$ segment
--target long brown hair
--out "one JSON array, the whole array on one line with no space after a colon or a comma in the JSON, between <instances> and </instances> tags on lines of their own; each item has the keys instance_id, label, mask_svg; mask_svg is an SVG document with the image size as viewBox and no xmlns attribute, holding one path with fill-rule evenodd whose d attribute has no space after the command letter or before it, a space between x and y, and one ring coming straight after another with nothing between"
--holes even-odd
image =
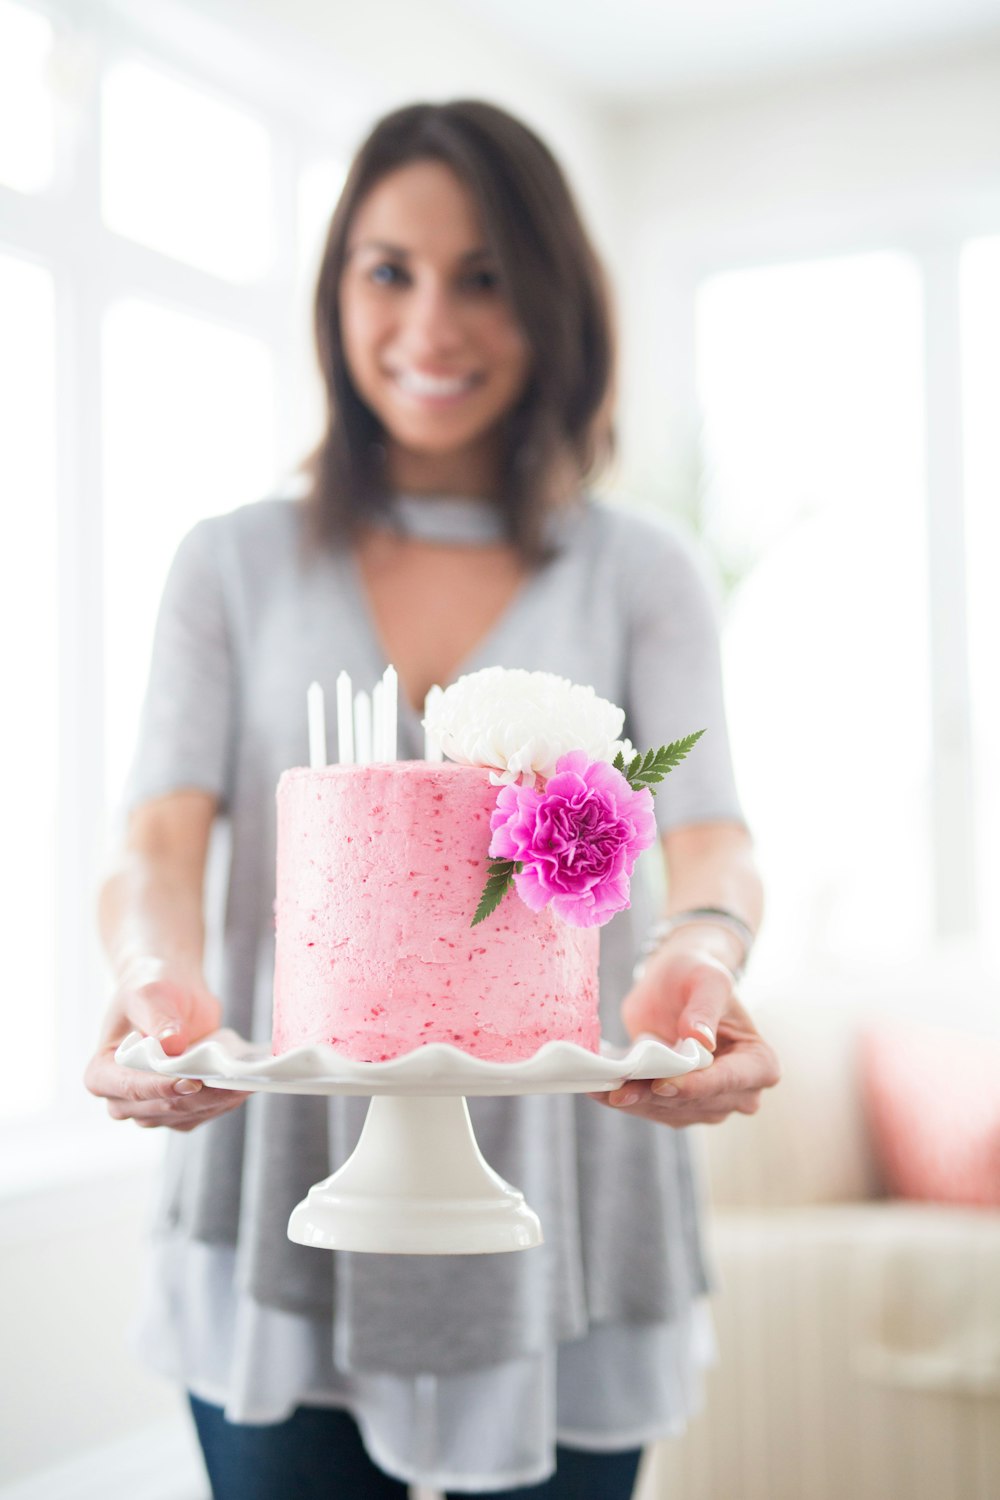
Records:
<instances>
[{"instance_id":1,"label":"long brown hair","mask_svg":"<svg viewBox=\"0 0 1000 1500\"><path fill-rule=\"evenodd\" d=\"M315 338L326 395L326 427L321 442L307 460L311 533L317 541L349 540L364 516L387 511L390 497L381 424L353 387L342 351L338 299L350 225L364 196L387 173L415 161L431 159L447 164L473 194L505 293L532 352L527 389L505 420L505 448L498 499L506 516L511 540L528 561L544 557L544 523L558 477L568 469L580 483L593 475L613 453L614 438L610 415L614 349L609 299L605 278L560 167L544 143L515 117L486 102L464 100L441 104L413 104L379 120L358 151L332 217L319 274L315 304Z\"/></svg>"}]
</instances>

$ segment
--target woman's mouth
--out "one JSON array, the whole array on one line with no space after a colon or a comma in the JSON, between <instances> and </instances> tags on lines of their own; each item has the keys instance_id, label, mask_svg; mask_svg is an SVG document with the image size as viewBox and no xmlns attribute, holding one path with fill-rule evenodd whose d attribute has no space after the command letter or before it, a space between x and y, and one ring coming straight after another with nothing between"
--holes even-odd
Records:
<instances>
[{"instance_id":1,"label":"woman's mouth","mask_svg":"<svg viewBox=\"0 0 1000 1500\"><path fill-rule=\"evenodd\" d=\"M481 383L483 377L478 374L447 376L430 375L412 368L390 370L391 377L398 388L405 394L423 403L436 404L446 404L459 400L473 388Z\"/></svg>"}]
</instances>

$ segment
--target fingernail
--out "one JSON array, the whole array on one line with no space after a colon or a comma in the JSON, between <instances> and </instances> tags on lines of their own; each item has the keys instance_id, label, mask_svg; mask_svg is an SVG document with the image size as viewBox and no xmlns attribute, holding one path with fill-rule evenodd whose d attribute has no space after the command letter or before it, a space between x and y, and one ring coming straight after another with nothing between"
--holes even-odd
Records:
<instances>
[{"instance_id":1,"label":"fingernail","mask_svg":"<svg viewBox=\"0 0 1000 1500\"><path fill-rule=\"evenodd\" d=\"M201 1090L202 1084L199 1080L188 1078L182 1078L175 1083L174 1088L175 1092L182 1095L191 1095Z\"/></svg>"},{"instance_id":2,"label":"fingernail","mask_svg":"<svg viewBox=\"0 0 1000 1500\"><path fill-rule=\"evenodd\" d=\"M160 1029L156 1034L156 1038L161 1041L168 1038L179 1034L181 1028L176 1024L171 1023Z\"/></svg>"},{"instance_id":3,"label":"fingernail","mask_svg":"<svg viewBox=\"0 0 1000 1500\"><path fill-rule=\"evenodd\" d=\"M668 1081L658 1080L652 1083L651 1090L660 1097L670 1097L678 1095L680 1091L678 1086Z\"/></svg>"},{"instance_id":4,"label":"fingernail","mask_svg":"<svg viewBox=\"0 0 1000 1500\"><path fill-rule=\"evenodd\" d=\"M716 1037L715 1033L711 1027L705 1023L695 1023L693 1029L701 1033L705 1036L710 1047L714 1049L716 1045Z\"/></svg>"},{"instance_id":5,"label":"fingernail","mask_svg":"<svg viewBox=\"0 0 1000 1500\"><path fill-rule=\"evenodd\" d=\"M640 1095L636 1090L627 1090L616 1096L612 1096L610 1103L620 1107L627 1107L633 1105L639 1101Z\"/></svg>"}]
</instances>

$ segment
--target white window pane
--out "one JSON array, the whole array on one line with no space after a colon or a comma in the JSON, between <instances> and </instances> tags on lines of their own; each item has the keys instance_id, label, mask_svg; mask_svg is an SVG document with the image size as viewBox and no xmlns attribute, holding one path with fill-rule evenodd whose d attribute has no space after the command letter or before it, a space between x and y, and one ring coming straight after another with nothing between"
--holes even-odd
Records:
<instances>
[{"instance_id":1,"label":"white window pane","mask_svg":"<svg viewBox=\"0 0 1000 1500\"><path fill-rule=\"evenodd\" d=\"M0 182L24 193L39 192L50 183L53 164L53 131L52 104L47 72L53 45L53 27L47 18L9 0L0 0Z\"/></svg>"},{"instance_id":2,"label":"white window pane","mask_svg":"<svg viewBox=\"0 0 1000 1500\"><path fill-rule=\"evenodd\" d=\"M115 231L166 254L236 282L250 282L264 273L271 259L271 146L267 129L244 112L140 62L127 60L110 69L103 84L101 144L102 210L106 223Z\"/></svg>"},{"instance_id":3,"label":"white window pane","mask_svg":"<svg viewBox=\"0 0 1000 1500\"><path fill-rule=\"evenodd\" d=\"M106 316L103 341L105 605L107 696L108 796L113 806L120 795L132 750L148 665L155 614L169 563L180 539L198 519L265 496L274 480L274 399L271 357L267 347L256 339L161 306L131 299L118 302Z\"/></svg>"},{"instance_id":4,"label":"white window pane","mask_svg":"<svg viewBox=\"0 0 1000 1500\"><path fill-rule=\"evenodd\" d=\"M298 205L298 266L300 279L311 286L318 272L321 256L332 215L346 178L346 166L341 162L327 159L310 162L302 169L299 180Z\"/></svg>"},{"instance_id":5,"label":"white window pane","mask_svg":"<svg viewBox=\"0 0 1000 1500\"><path fill-rule=\"evenodd\" d=\"M964 464L966 481L968 616L972 708L979 907L983 942L994 963L1000 962L1000 927L995 916L1000 907L1000 705L1000 594L996 580L996 559L1000 551L1000 236L970 242L962 257L961 286L963 367Z\"/></svg>"},{"instance_id":6,"label":"white window pane","mask_svg":"<svg viewBox=\"0 0 1000 1500\"><path fill-rule=\"evenodd\" d=\"M722 556L736 559L745 573L730 599L724 643L728 701L741 788L755 832L770 900L760 952L777 967L818 961L833 967L907 958L927 945L931 933L928 615L925 509L922 476L921 296L917 269L903 256L883 254L735 272L707 280L697 300L698 379L705 424L709 533Z\"/></svg>"},{"instance_id":7,"label":"white window pane","mask_svg":"<svg viewBox=\"0 0 1000 1500\"><path fill-rule=\"evenodd\" d=\"M55 981L58 753L58 611L54 453L54 313L52 277L43 268L0 254L0 410L3 414L3 439L0 443L0 489L8 503L7 544L0 549L0 670L6 709L0 764L4 787L3 857L0 861L0 906L9 938L4 951L4 1046L6 1057L22 1060L8 1069L0 1099L0 1119L51 1108L55 1098Z\"/></svg>"},{"instance_id":8,"label":"white window pane","mask_svg":"<svg viewBox=\"0 0 1000 1500\"><path fill-rule=\"evenodd\" d=\"M326 159L314 161L305 166L299 177L298 194L295 302L293 316L294 350L292 363L294 383L293 398L289 405L289 429L287 437L291 462L314 447L322 435L325 417L325 396L316 361L313 317L316 283L330 220L346 176L346 169L342 163Z\"/></svg>"}]
</instances>

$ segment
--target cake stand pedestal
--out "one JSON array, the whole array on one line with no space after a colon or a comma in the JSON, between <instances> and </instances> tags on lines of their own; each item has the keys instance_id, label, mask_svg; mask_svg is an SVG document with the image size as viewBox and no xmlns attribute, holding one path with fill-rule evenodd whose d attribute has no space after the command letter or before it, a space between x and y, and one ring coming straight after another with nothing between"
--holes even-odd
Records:
<instances>
[{"instance_id":1,"label":"cake stand pedestal","mask_svg":"<svg viewBox=\"0 0 1000 1500\"><path fill-rule=\"evenodd\" d=\"M289 1238L305 1245L352 1250L436 1254L446 1245L448 1253L486 1253L530 1248L543 1242L540 1222L519 1191L507 1183L486 1163L476 1142L466 1099L461 1095L452 1097L373 1096L358 1144L348 1161L330 1177L311 1188L306 1199L293 1210L288 1227Z\"/></svg>"},{"instance_id":2,"label":"cake stand pedestal","mask_svg":"<svg viewBox=\"0 0 1000 1500\"><path fill-rule=\"evenodd\" d=\"M569 1043L551 1042L520 1063L484 1062L446 1044L429 1044L385 1063L356 1062L325 1046L301 1047L275 1057L266 1048L225 1029L212 1034L176 1057L167 1057L157 1039L132 1032L115 1052L118 1063L172 1077L195 1077L208 1086L255 1092L369 1096L371 1102L358 1144L346 1164L314 1187L291 1214L287 1233L295 1242L319 1248L402 1254L469 1254L527 1249L542 1243L541 1224L519 1190L506 1183L485 1161L475 1140L466 1097L545 1093L588 1093L614 1090L630 1079L670 1078L710 1065L713 1056L693 1038L670 1047L656 1038L641 1038L627 1051L603 1042L599 1055Z\"/></svg>"}]
</instances>

